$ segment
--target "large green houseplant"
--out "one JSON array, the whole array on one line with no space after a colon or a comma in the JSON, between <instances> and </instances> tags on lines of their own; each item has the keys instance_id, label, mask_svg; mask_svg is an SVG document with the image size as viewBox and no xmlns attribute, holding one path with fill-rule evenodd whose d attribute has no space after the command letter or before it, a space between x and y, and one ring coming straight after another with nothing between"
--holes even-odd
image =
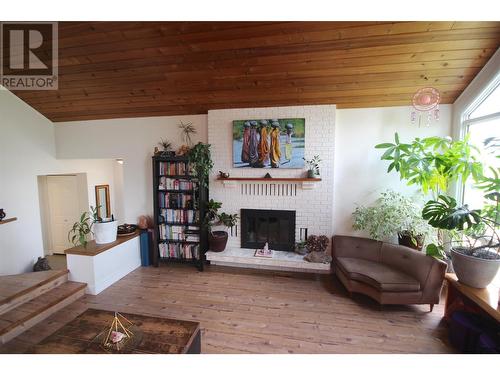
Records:
<instances>
[{"instance_id":1,"label":"large green houseplant","mask_svg":"<svg viewBox=\"0 0 500 375\"><path fill-rule=\"evenodd\" d=\"M189 161L193 166L194 171L199 180L201 186L208 187L208 181L209 175L213 167L213 162L211 158L211 154L210 149L211 145L199 142L190 149L188 153L188 157Z\"/></svg>"},{"instance_id":2,"label":"large green houseplant","mask_svg":"<svg viewBox=\"0 0 500 375\"><path fill-rule=\"evenodd\" d=\"M421 217L421 206L416 203L414 199L405 196L393 191L389 190L382 193L372 206L358 206L353 213L353 228L357 230L367 230L371 238L378 240L388 240L397 235L400 244L411 247L418 250L422 250L424 240L432 241L436 231Z\"/></svg>"},{"instance_id":3,"label":"large green houseplant","mask_svg":"<svg viewBox=\"0 0 500 375\"><path fill-rule=\"evenodd\" d=\"M417 138L411 143L401 143L396 132L394 143L385 143L375 146L386 150L381 158L390 162L388 172L394 171L398 172L402 180L406 180L408 184L420 187L424 195L430 194L432 198L423 206L423 216L432 226L439 229L438 242L427 247L427 254L435 255L444 251L445 234L452 238L451 248L447 257L451 256L458 278L472 286L476 286L485 283L478 280L472 281L460 275L460 269L469 274L480 275L486 273L485 268L498 268L498 251L494 250L498 248L498 196L499 186L498 171L492 170L493 176L486 176L484 167L481 161L480 151L470 143L468 137L455 141L448 137ZM463 187L469 178L484 191L490 203L480 210L470 210L467 205L459 206L454 198L446 194L452 185ZM477 251L478 247L485 251ZM464 257L467 264L463 264Z\"/></svg>"}]
</instances>

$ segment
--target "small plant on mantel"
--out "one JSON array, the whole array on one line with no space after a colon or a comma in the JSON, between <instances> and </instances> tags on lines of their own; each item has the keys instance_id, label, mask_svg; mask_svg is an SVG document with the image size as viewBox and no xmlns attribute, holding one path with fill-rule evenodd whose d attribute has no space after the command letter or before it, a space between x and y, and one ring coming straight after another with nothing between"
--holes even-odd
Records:
<instances>
[{"instance_id":1,"label":"small plant on mantel","mask_svg":"<svg viewBox=\"0 0 500 375\"><path fill-rule=\"evenodd\" d=\"M309 168L307 173L307 177L310 178L314 178L320 175L320 172L319 167L322 160L319 157L319 155L315 155L312 159L309 160L305 158L302 159L306 162L305 163Z\"/></svg>"}]
</instances>

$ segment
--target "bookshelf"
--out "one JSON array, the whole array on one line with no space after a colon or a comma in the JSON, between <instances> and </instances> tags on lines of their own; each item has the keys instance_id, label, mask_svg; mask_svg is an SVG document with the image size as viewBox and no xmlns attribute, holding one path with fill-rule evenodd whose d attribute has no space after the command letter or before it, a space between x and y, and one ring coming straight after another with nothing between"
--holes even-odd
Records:
<instances>
[{"instance_id":1,"label":"bookshelf","mask_svg":"<svg viewBox=\"0 0 500 375\"><path fill-rule=\"evenodd\" d=\"M208 241L207 232L201 225L208 193L207 189L200 186L197 178L192 173L186 156L153 156L153 178L154 224L155 228L154 243L154 250L152 260L153 266L158 266L160 262L169 263L192 263L202 272Z\"/></svg>"}]
</instances>

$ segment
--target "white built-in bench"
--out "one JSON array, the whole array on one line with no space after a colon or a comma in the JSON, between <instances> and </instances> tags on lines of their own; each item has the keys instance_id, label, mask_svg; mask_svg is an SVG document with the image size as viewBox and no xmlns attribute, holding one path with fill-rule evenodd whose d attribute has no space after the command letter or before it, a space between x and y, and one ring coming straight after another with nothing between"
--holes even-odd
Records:
<instances>
[{"instance_id":1,"label":"white built-in bench","mask_svg":"<svg viewBox=\"0 0 500 375\"><path fill-rule=\"evenodd\" d=\"M86 247L80 246L74 247L65 251L67 258L67 267L69 271L69 279L72 281L82 282L87 284L86 294L96 295L132 271L141 266L139 230L133 234L125 237L118 237L116 241L106 244L98 245L93 241L89 241Z\"/></svg>"}]
</instances>

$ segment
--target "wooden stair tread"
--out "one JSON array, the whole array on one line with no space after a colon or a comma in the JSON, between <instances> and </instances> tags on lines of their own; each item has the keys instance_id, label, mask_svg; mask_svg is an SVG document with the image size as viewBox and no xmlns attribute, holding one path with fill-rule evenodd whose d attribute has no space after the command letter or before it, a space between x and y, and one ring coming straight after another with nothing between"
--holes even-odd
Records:
<instances>
[{"instance_id":1,"label":"wooden stair tread","mask_svg":"<svg viewBox=\"0 0 500 375\"><path fill-rule=\"evenodd\" d=\"M15 275L0 276L0 306L10 302L58 278L68 274L68 270L51 270L45 271L27 273Z\"/></svg>"},{"instance_id":2,"label":"wooden stair tread","mask_svg":"<svg viewBox=\"0 0 500 375\"><path fill-rule=\"evenodd\" d=\"M86 284L76 282L68 281L60 285L29 301L1 315L0 316L0 335L2 335L33 318L78 292L86 288Z\"/></svg>"}]
</instances>

